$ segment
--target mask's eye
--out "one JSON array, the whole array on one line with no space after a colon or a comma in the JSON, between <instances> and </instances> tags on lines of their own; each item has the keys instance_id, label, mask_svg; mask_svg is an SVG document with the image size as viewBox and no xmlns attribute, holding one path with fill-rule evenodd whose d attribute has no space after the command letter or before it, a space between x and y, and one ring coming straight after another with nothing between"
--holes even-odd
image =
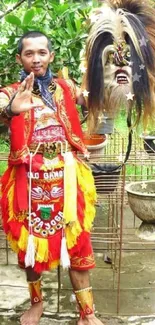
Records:
<instances>
[{"instance_id":1,"label":"mask's eye","mask_svg":"<svg viewBox=\"0 0 155 325\"><path fill-rule=\"evenodd\" d=\"M109 52L108 56L107 57L106 64L113 64L114 62L114 53L113 52Z\"/></svg>"},{"instance_id":2,"label":"mask's eye","mask_svg":"<svg viewBox=\"0 0 155 325\"><path fill-rule=\"evenodd\" d=\"M128 45L123 41L124 42L117 43L119 44L115 43L114 44L115 49L114 56L114 60L115 64L119 66L128 65L128 63L130 60L130 49Z\"/></svg>"},{"instance_id":3,"label":"mask's eye","mask_svg":"<svg viewBox=\"0 0 155 325\"><path fill-rule=\"evenodd\" d=\"M131 55L129 49L125 54L124 56L125 60L129 62L131 58Z\"/></svg>"}]
</instances>

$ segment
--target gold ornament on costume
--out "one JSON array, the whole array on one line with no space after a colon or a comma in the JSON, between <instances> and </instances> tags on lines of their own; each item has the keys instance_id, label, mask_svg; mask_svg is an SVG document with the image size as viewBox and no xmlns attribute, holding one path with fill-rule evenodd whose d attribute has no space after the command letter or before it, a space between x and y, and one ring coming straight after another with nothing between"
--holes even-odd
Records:
<instances>
[{"instance_id":1,"label":"gold ornament on costume","mask_svg":"<svg viewBox=\"0 0 155 325\"><path fill-rule=\"evenodd\" d=\"M93 297L92 292L92 287L88 287L80 290L75 291L76 298L80 309L80 313L82 318L86 317L85 316L85 315L89 315L94 313Z\"/></svg>"},{"instance_id":2,"label":"gold ornament on costume","mask_svg":"<svg viewBox=\"0 0 155 325\"><path fill-rule=\"evenodd\" d=\"M42 298L41 283L41 278L36 281L34 282L28 282L29 290L30 294L31 304L34 305L34 304L42 301L43 297Z\"/></svg>"}]
</instances>

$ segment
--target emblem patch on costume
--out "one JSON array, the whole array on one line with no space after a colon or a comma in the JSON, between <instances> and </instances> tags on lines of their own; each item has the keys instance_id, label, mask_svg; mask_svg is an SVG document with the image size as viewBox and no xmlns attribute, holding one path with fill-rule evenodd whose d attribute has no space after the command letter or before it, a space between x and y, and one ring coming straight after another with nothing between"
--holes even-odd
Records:
<instances>
[{"instance_id":1,"label":"emblem patch on costume","mask_svg":"<svg viewBox=\"0 0 155 325\"><path fill-rule=\"evenodd\" d=\"M63 228L63 212L62 214L63 208L64 199L63 178L63 173L62 169L58 169L48 173L41 171L38 172L39 178L32 178L31 201L32 212L31 215L31 224L33 231L34 235L40 236L45 238L49 238L55 234ZM25 222L26 227L28 228L28 218ZM55 176L54 178L51 176Z\"/></svg>"}]
</instances>

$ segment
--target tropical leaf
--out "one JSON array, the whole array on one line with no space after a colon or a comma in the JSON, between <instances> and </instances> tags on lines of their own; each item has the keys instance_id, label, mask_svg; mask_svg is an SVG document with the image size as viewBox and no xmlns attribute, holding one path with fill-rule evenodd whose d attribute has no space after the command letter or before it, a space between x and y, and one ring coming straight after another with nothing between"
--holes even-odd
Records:
<instances>
[{"instance_id":1,"label":"tropical leaf","mask_svg":"<svg viewBox=\"0 0 155 325\"><path fill-rule=\"evenodd\" d=\"M20 19L16 16L12 14L10 14L6 16L5 19L7 22L13 25L20 26L21 24L21 23Z\"/></svg>"},{"instance_id":2,"label":"tropical leaf","mask_svg":"<svg viewBox=\"0 0 155 325\"><path fill-rule=\"evenodd\" d=\"M23 23L24 25L28 25L32 20L35 15L35 11L32 7L31 9L27 10L24 15L23 19Z\"/></svg>"}]
</instances>

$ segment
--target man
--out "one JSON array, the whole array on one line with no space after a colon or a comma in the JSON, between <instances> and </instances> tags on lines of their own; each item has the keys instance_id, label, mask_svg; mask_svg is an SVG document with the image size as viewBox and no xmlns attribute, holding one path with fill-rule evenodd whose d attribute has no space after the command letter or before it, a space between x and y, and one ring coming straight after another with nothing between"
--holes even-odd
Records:
<instances>
[{"instance_id":1,"label":"man","mask_svg":"<svg viewBox=\"0 0 155 325\"><path fill-rule=\"evenodd\" d=\"M99 325L103 323L94 316L92 292L89 281L88 269L95 267L94 258L90 238L90 232L95 213L94 205L96 197L93 180L89 167L77 157L76 152L80 151L87 157L88 153L82 139L82 133L76 109L75 102L81 104L83 100L81 93L71 80L54 79L49 68L49 63L53 62L54 57L50 41L43 33L34 31L26 33L19 41L18 50L16 61L24 67L21 75L21 82L2 89L0 98L1 108L1 118L10 124L10 145L9 166L2 179L2 210L3 226L11 246L18 255L19 265L25 269L31 298L31 308L21 316L21 325L38 325L43 311L43 306L41 288L41 273L45 270L50 270L61 263L65 267L69 267L69 274L79 307L80 317L78 324Z\"/></svg>"}]
</instances>

